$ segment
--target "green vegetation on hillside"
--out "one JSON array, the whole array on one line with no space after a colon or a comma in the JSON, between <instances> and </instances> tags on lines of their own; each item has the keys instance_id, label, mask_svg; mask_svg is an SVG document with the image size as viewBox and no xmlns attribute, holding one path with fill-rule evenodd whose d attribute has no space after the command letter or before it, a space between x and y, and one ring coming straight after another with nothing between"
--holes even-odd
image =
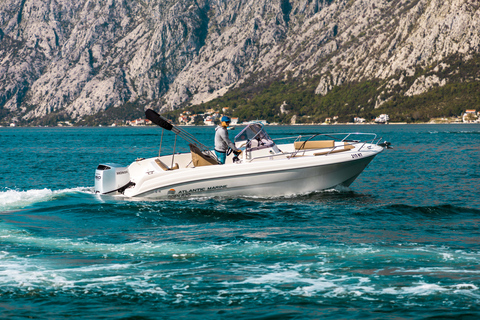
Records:
<instances>
[{"instance_id":1,"label":"green vegetation on hillside","mask_svg":"<svg viewBox=\"0 0 480 320\"><path fill-rule=\"evenodd\" d=\"M388 113L391 121L406 122L428 121L432 118L443 117L459 116L467 109L480 109L480 81L448 84L442 87L438 87L418 96L408 97L404 95L403 91L392 94L392 99L375 109L375 99L381 82L375 81L367 81L359 83L352 83L335 87L325 96L321 96L314 93L317 81L313 80L306 83L282 82L274 82L255 93L248 91L237 90L229 93L222 97L204 104L186 109L199 113L211 108L218 110L229 106L231 116L239 117L240 121L259 119L264 119L270 122L283 123L289 123L292 116L297 115L297 123L317 123L324 122L327 117L338 116L338 122L353 122L353 117L360 117L370 120L382 113ZM280 107L285 100L287 105L285 109L288 113L281 114Z\"/></svg>"},{"instance_id":2,"label":"green vegetation on hillside","mask_svg":"<svg viewBox=\"0 0 480 320\"><path fill-rule=\"evenodd\" d=\"M340 87L336 87L324 97L314 94L319 79L313 78L308 81L297 83L293 81L277 81L261 86L253 86L243 89L238 89L228 93L222 97L196 107L186 108L197 113L210 108L220 110L225 107L229 107L229 114L238 117L241 121L246 120L264 119L270 122L283 123L289 123L292 116L297 115L297 122L322 122L328 117L339 116L339 121L348 121L359 115L364 115L372 116L373 105L368 101L380 83L370 81L354 84L348 84ZM280 107L285 101L284 113L280 112Z\"/></svg>"},{"instance_id":3,"label":"green vegetation on hillside","mask_svg":"<svg viewBox=\"0 0 480 320\"><path fill-rule=\"evenodd\" d=\"M388 113L391 121L422 122L427 121L432 118L460 116L464 113L466 109L480 109L480 81L466 83L453 83L440 87L434 89L420 95L411 97L399 96L381 106L376 113Z\"/></svg>"},{"instance_id":4,"label":"green vegetation on hillside","mask_svg":"<svg viewBox=\"0 0 480 320\"><path fill-rule=\"evenodd\" d=\"M119 107L115 107L109 108L94 115L86 116L80 121L76 125L104 125L102 126L113 124L111 123L125 124L126 121L133 120L141 118L145 118L144 106L138 103L131 103L129 102Z\"/></svg>"}]
</instances>

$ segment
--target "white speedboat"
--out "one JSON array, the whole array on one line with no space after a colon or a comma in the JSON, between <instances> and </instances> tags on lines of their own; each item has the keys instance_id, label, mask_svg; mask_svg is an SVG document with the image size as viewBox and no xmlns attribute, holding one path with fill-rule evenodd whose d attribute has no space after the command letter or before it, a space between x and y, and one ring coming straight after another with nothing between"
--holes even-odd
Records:
<instances>
[{"instance_id":1,"label":"white speedboat","mask_svg":"<svg viewBox=\"0 0 480 320\"><path fill-rule=\"evenodd\" d=\"M239 156L229 155L225 164L219 164L213 152L199 142L191 135L170 123L151 109L146 112L147 118L164 129L172 131L189 142L190 153L175 153L175 147L172 154L146 159L138 159L128 166L109 163L99 165L95 174L95 192L101 194L110 194L130 198L169 199L191 197L232 196L275 197L309 193L339 186L349 186L374 158L378 154L390 146L388 142L378 143L382 140L374 134L355 133L339 134L316 134L308 137L300 136L283 138L276 141L270 138L260 123L253 123L244 128L235 138L235 145L243 151Z\"/></svg>"}]
</instances>

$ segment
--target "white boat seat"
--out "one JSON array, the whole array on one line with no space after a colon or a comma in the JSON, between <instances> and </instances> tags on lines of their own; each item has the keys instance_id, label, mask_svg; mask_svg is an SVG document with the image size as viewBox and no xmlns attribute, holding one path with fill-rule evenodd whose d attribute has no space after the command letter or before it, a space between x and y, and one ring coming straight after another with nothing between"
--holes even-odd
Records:
<instances>
[{"instance_id":1,"label":"white boat seat","mask_svg":"<svg viewBox=\"0 0 480 320\"><path fill-rule=\"evenodd\" d=\"M319 149L326 148L333 148L334 146L334 140L321 140L317 141L298 141L294 142L294 146L295 150Z\"/></svg>"}]
</instances>

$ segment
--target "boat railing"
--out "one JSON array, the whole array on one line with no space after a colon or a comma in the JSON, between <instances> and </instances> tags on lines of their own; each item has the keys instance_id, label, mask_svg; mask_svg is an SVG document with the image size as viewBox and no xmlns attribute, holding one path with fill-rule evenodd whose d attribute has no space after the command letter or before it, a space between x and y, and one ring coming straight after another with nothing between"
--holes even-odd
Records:
<instances>
[{"instance_id":1,"label":"boat railing","mask_svg":"<svg viewBox=\"0 0 480 320\"><path fill-rule=\"evenodd\" d=\"M282 140L289 140L294 142L299 141L308 141L327 140L327 138L333 140L337 142L345 142L353 144L362 144L364 145L368 143L373 144L378 144L381 140L381 138L378 138L376 134L372 133L364 133L357 132L353 133L338 133L316 134L304 136L301 135L288 137L278 138L272 139L276 142Z\"/></svg>"},{"instance_id":2,"label":"boat railing","mask_svg":"<svg viewBox=\"0 0 480 320\"><path fill-rule=\"evenodd\" d=\"M281 144L298 142L301 141L306 143L308 141L320 141L329 139L335 142L343 142L343 145L339 145L335 144L331 147L324 147L316 149L300 149L289 152L284 152L255 157L250 159L249 162L264 159L272 159L280 157L292 158L300 156L304 156L306 152L313 155L323 155L327 156L336 153L341 150L341 151L351 149L347 146L359 146L357 151L361 151L364 148L366 144L373 144L377 145L381 140L375 133L337 133L331 134L316 134L305 136L300 135L296 136L278 138L272 139L277 145ZM327 153L324 149L328 149ZM324 151L320 153L316 151Z\"/></svg>"}]
</instances>

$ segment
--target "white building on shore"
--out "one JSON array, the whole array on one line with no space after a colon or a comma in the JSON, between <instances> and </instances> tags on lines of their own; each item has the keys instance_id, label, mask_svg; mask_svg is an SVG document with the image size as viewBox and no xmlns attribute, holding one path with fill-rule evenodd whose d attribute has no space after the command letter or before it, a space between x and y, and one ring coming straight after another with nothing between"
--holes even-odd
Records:
<instances>
[{"instance_id":1,"label":"white building on shore","mask_svg":"<svg viewBox=\"0 0 480 320\"><path fill-rule=\"evenodd\" d=\"M463 115L462 116L462 121L465 123L472 123L479 122L479 119L478 114L475 109L467 109Z\"/></svg>"},{"instance_id":2,"label":"white building on shore","mask_svg":"<svg viewBox=\"0 0 480 320\"><path fill-rule=\"evenodd\" d=\"M383 124L387 124L389 120L389 116L386 114L383 114L379 115L379 116L375 118L375 123Z\"/></svg>"}]
</instances>

